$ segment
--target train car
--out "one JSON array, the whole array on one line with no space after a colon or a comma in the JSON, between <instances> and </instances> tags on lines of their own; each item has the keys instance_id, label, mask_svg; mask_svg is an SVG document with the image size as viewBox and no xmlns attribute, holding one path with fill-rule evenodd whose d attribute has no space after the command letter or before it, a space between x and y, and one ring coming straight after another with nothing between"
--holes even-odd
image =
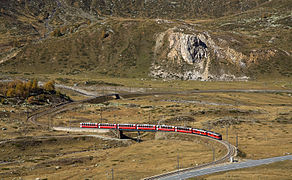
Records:
<instances>
[{"instance_id":1,"label":"train car","mask_svg":"<svg viewBox=\"0 0 292 180\"><path fill-rule=\"evenodd\" d=\"M215 133L214 138L220 140L222 140L222 135L217 133Z\"/></svg>"},{"instance_id":2,"label":"train car","mask_svg":"<svg viewBox=\"0 0 292 180\"><path fill-rule=\"evenodd\" d=\"M208 133L207 131L207 136L208 136L215 139L222 140L222 135L214 132L209 131Z\"/></svg>"},{"instance_id":3,"label":"train car","mask_svg":"<svg viewBox=\"0 0 292 180\"><path fill-rule=\"evenodd\" d=\"M197 134L200 135L200 129L197 129L193 128L192 131L193 134Z\"/></svg>"},{"instance_id":4,"label":"train car","mask_svg":"<svg viewBox=\"0 0 292 180\"><path fill-rule=\"evenodd\" d=\"M207 131L202 129L199 130L199 135L207 136Z\"/></svg>"},{"instance_id":5,"label":"train car","mask_svg":"<svg viewBox=\"0 0 292 180\"><path fill-rule=\"evenodd\" d=\"M98 128L98 123L80 123L80 128Z\"/></svg>"},{"instance_id":6,"label":"train car","mask_svg":"<svg viewBox=\"0 0 292 180\"><path fill-rule=\"evenodd\" d=\"M175 127L174 126L162 125L157 125L156 128L157 131L167 131L174 132L175 131Z\"/></svg>"},{"instance_id":7,"label":"train car","mask_svg":"<svg viewBox=\"0 0 292 180\"><path fill-rule=\"evenodd\" d=\"M156 125L144 124L137 124L137 130L146 131L155 131L156 129Z\"/></svg>"},{"instance_id":8,"label":"train car","mask_svg":"<svg viewBox=\"0 0 292 180\"><path fill-rule=\"evenodd\" d=\"M188 133L192 133L192 128L184 127L175 127L176 131L177 132Z\"/></svg>"},{"instance_id":9,"label":"train car","mask_svg":"<svg viewBox=\"0 0 292 180\"><path fill-rule=\"evenodd\" d=\"M126 130L136 130L137 128L136 124L118 124L117 127L117 129Z\"/></svg>"},{"instance_id":10,"label":"train car","mask_svg":"<svg viewBox=\"0 0 292 180\"><path fill-rule=\"evenodd\" d=\"M98 126L99 128L104 129L117 129L117 124L103 123L99 123Z\"/></svg>"}]
</instances>

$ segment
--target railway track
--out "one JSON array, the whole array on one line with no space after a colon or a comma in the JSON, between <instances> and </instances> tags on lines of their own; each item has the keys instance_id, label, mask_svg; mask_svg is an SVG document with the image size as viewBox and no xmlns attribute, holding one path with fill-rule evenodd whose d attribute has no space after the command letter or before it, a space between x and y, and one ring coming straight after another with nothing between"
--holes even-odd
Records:
<instances>
[{"instance_id":1,"label":"railway track","mask_svg":"<svg viewBox=\"0 0 292 180\"><path fill-rule=\"evenodd\" d=\"M85 103L91 100L97 98L95 97L87 99L78 101L67 102L59 104L56 105L49 109L44 110L39 112L37 112L33 114L28 117L28 120L34 124L39 126L48 127L48 125L43 123L37 122L37 118L47 115L50 115L59 113L72 109L78 105Z\"/></svg>"},{"instance_id":2,"label":"railway track","mask_svg":"<svg viewBox=\"0 0 292 180\"><path fill-rule=\"evenodd\" d=\"M236 156L237 152L236 148L232 145L226 141L221 141L208 138L209 140L215 141L222 144L227 148L227 152L221 159L211 162L193 167L186 168L173 171L157 175L145 178L142 180L155 180L170 177L168 176L176 175L182 173L183 173L194 170L205 168L207 167L216 165L224 163L229 161L231 157ZM201 137L203 138L207 138L208 137Z\"/></svg>"}]
</instances>

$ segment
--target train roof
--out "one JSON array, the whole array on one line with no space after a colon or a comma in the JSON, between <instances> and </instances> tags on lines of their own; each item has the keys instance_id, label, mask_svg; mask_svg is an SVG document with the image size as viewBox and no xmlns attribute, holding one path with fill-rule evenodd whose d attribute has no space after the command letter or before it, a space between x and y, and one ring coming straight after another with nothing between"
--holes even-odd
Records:
<instances>
[{"instance_id":1,"label":"train roof","mask_svg":"<svg viewBox=\"0 0 292 180\"><path fill-rule=\"evenodd\" d=\"M168 125L156 125L159 126L171 127L175 127L176 126Z\"/></svg>"},{"instance_id":2,"label":"train roof","mask_svg":"<svg viewBox=\"0 0 292 180\"><path fill-rule=\"evenodd\" d=\"M104 125L115 125L115 123L99 123L97 124Z\"/></svg>"},{"instance_id":3,"label":"train roof","mask_svg":"<svg viewBox=\"0 0 292 180\"><path fill-rule=\"evenodd\" d=\"M210 131L207 131L210 133L216 135L221 135L221 134Z\"/></svg>"},{"instance_id":4,"label":"train roof","mask_svg":"<svg viewBox=\"0 0 292 180\"><path fill-rule=\"evenodd\" d=\"M178 128L184 128L191 129L189 128L193 129L191 127L179 126L175 126Z\"/></svg>"},{"instance_id":5,"label":"train roof","mask_svg":"<svg viewBox=\"0 0 292 180\"><path fill-rule=\"evenodd\" d=\"M137 124L137 126L154 126L156 125L150 124Z\"/></svg>"}]
</instances>

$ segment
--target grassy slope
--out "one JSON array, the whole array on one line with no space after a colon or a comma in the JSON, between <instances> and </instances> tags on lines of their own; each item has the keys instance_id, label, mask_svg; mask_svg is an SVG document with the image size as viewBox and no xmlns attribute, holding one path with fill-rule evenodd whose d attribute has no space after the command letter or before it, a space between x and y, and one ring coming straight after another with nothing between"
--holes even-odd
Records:
<instances>
[{"instance_id":1,"label":"grassy slope","mask_svg":"<svg viewBox=\"0 0 292 180\"><path fill-rule=\"evenodd\" d=\"M151 1L140 0L132 1L122 0L118 1L112 0L90 0L86 1L70 0L65 0L69 4L82 9L86 12L91 12L92 14L107 15L123 17L128 17L135 18L139 17L148 18L182 19L202 18L211 17L220 17L225 15L232 14L250 9L262 3L267 2L267 0L251 0L243 1L240 3L236 0L220 0L216 1L208 0L203 1L197 0L185 0L177 1L159 0Z\"/></svg>"},{"instance_id":2,"label":"grassy slope","mask_svg":"<svg viewBox=\"0 0 292 180\"><path fill-rule=\"evenodd\" d=\"M29 46L14 60L4 65L8 71L16 71L40 73L54 73L73 74L80 73L80 71L86 71L114 76L130 76L143 77L147 76L151 61L151 55L152 47L154 46L153 35L158 30L164 28L159 26L152 21L118 21L114 20L112 21L108 21L106 25L101 24L97 24L75 34L60 38L54 38L47 41Z\"/></svg>"},{"instance_id":3,"label":"grassy slope","mask_svg":"<svg viewBox=\"0 0 292 180\"><path fill-rule=\"evenodd\" d=\"M290 10L292 6L289 1L281 0L283 1L274 1L268 2L257 8L233 15L220 18L211 22L204 23L204 28L213 29L219 37L223 37L223 39L229 38L233 38L236 40L231 43L231 47L248 56L254 50L259 51L263 51L263 53L259 53L261 58L249 66L249 73L261 78L276 76L291 76L292 59L291 54L292 40L291 25L291 14ZM277 55L268 60L265 50L270 50L274 48L277 52Z\"/></svg>"},{"instance_id":4,"label":"grassy slope","mask_svg":"<svg viewBox=\"0 0 292 180\"><path fill-rule=\"evenodd\" d=\"M168 28L176 26L183 26L187 21L188 26L200 31L208 31L213 36L226 40L231 47L240 52L248 56L255 50L260 54L260 60L250 65L248 71L248 75L259 78L270 77L291 76L292 58L286 54L291 52L291 22L289 22L291 5L288 0L282 0L263 3L259 1L256 8L252 8L256 5L246 5L243 13L233 14L241 10L235 6L235 1L229 4L229 6L234 6L226 16L212 19L199 21L194 19L183 21L176 20L173 24L164 23L159 25L155 20L142 19L153 13L152 10L158 13L155 17L159 17L159 11L154 9L137 10L139 15L133 19L133 14L125 14L124 18L114 17L116 18L108 17L104 20L93 22L90 25L86 24L87 19L79 17L74 22L72 16L60 14L62 9L57 9L56 14L51 24L54 27L62 26L64 35L60 37L53 37L43 41L26 46L17 56L6 63L0 65L1 71L5 73L57 73L70 75L88 72L99 76L134 77L147 77L150 65L153 59L153 48L155 44L155 34L164 31ZM144 5L136 7L127 1L127 5L117 4L115 8L113 15L121 17L125 7L129 7L132 13L131 8L138 8L143 9ZM182 11L186 14L186 18L190 18L191 13L187 11L183 11L186 5L180 5L170 14L168 18L175 17L181 17L178 13ZM214 8L207 8L209 3L201 4L201 9L207 9L206 14L211 15L220 10L220 6L214 6ZM67 0L68 4L76 8L80 8L89 13L86 4L74 5L74 1ZM266 57L266 50L276 49L277 54L268 61ZM60 20L60 15L68 17L69 21ZM234 67L230 66L230 71L235 73L239 70ZM89 1L92 7L97 6L95 1ZM162 8L166 8L164 1L160 1ZM9 38L5 40L6 44L10 42ZM273 43L267 42L273 38ZM7 20L4 15L0 18ZM187 1L181 1L182 4L187 3ZM101 10L100 14L107 14ZM64 9L65 13L71 11ZM210 71L217 71L215 68ZM24 25L28 22L24 20ZM104 1L105 4L110 1ZM48 8L48 12L52 9Z\"/></svg>"}]
</instances>

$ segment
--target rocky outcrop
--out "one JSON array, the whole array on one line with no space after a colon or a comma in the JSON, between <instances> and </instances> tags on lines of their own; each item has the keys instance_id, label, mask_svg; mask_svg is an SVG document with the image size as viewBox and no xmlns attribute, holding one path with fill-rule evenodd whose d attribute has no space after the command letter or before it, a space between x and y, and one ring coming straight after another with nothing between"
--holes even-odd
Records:
<instances>
[{"instance_id":1,"label":"rocky outcrop","mask_svg":"<svg viewBox=\"0 0 292 180\"><path fill-rule=\"evenodd\" d=\"M240 73L240 77L239 77L231 72L232 67L228 67L224 64L229 63L236 68L240 69L244 69L246 66L247 57L240 52L238 52L228 46L227 42L221 39L216 39L216 44L213 39L207 32L203 32L195 34L187 34L179 31L175 28L173 28L161 33L156 36L156 43L154 55L154 62L152 66L150 75L154 77L168 79L198 80L245 80L249 78ZM227 62L220 65L219 61L223 61ZM211 68L214 66L219 66L215 68Z\"/></svg>"},{"instance_id":2,"label":"rocky outcrop","mask_svg":"<svg viewBox=\"0 0 292 180\"><path fill-rule=\"evenodd\" d=\"M180 33L173 33L169 35L169 40L168 38L170 51L168 54L168 58L173 60L177 59L181 61L182 60L189 64L197 64L203 61L202 60L202 59L207 58L208 50L206 45L198 36Z\"/></svg>"}]
</instances>

